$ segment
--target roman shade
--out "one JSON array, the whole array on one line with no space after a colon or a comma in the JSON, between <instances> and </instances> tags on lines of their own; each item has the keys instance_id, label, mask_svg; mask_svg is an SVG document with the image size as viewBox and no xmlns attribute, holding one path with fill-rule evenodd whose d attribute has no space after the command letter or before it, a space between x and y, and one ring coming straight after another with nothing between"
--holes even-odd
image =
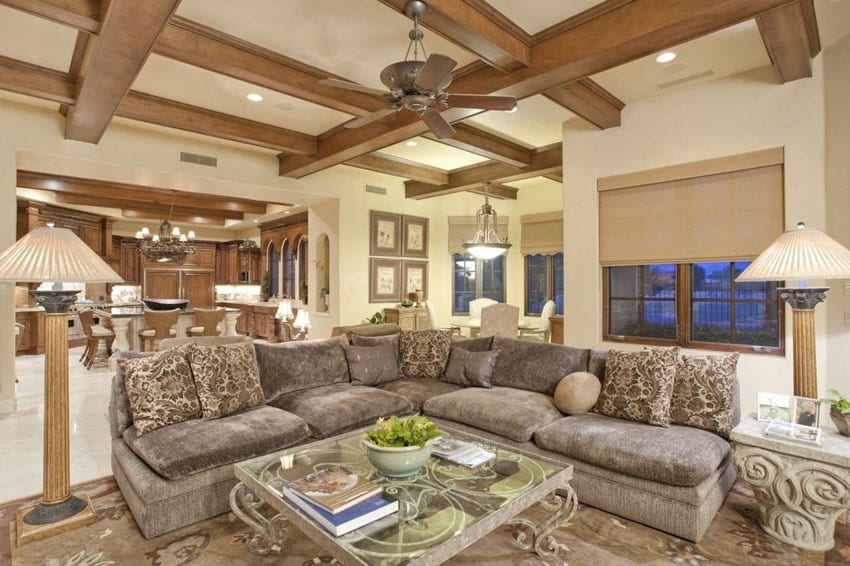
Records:
<instances>
[{"instance_id":1,"label":"roman shade","mask_svg":"<svg viewBox=\"0 0 850 566\"><path fill-rule=\"evenodd\" d=\"M521 253L525 255L558 253L563 251L563 211L554 211L544 213L525 215L521 215Z\"/></svg>"},{"instance_id":2,"label":"roman shade","mask_svg":"<svg viewBox=\"0 0 850 566\"><path fill-rule=\"evenodd\" d=\"M448 216L448 254L466 254L469 252L463 248L463 244L474 238L477 229L475 216ZM508 229L509 217L500 215L498 217L497 231L500 237L507 241L508 238Z\"/></svg>"},{"instance_id":3,"label":"roman shade","mask_svg":"<svg viewBox=\"0 0 850 566\"><path fill-rule=\"evenodd\" d=\"M754 258L774 240L784 227L783 149L772 149L598 180L600 262L602 266L746 260Z\"/></svg>"}]
</instances>

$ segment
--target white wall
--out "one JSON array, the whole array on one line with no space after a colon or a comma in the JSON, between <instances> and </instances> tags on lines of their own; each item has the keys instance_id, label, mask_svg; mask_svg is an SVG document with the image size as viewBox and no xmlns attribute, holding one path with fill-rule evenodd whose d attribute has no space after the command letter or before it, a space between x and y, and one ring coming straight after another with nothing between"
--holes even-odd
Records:
<instances>
[{"instance_id":1,"label":"white wall","mask_svg":"<svg viewBox=\"0 0 850 566\"><path fill-rule=\"evenodd\" d=\"M567 344L582 346L600 345L602 332L602 300L601 271L598 260L598 217L597 178L780 146L785 146L785 224L789 228L802 219L815 228L826 226L823 71L820 58L814 63L814 77L779 86L772 69L764 69L704 84L665 91L664 95L629 104L624 108L621 127L598 132L577 121L564 124L564 181L565 267L565 331ZM745 412L755 408L757 391L792 393L790 311L786 310L786 357L743 354L738 367L742 388L742 407ZM820 392L844 377L837 374L837 368L850 365L848 349L827 350L825 309L819 308L816 319ZM621 348L625 345L608 343L604 347Z\"/></svg>"}]
</instances>

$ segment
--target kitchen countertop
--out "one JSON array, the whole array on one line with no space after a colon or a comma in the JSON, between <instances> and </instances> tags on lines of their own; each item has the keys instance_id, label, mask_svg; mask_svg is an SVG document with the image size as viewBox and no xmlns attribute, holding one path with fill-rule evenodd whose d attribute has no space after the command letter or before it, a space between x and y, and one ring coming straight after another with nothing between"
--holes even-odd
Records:
<instances>
[{"instance_id":1,"label":"kitchen countertop","mask_svg":"<svg viewBox=\"0 0 850 566\"><path fill-rule=\"evenodd\" d=\"M115 318L140 317L144 316L145 310L143 306L111 306L109 307L99 308L95 310L100 314ZM184 309L180 311L180 315L194 315L194 309ZM239 312L239 309L228 308L224 308L224 312L231 313ZM167 311L159 311L163 313Z\"/></svg>"}]
</instances>

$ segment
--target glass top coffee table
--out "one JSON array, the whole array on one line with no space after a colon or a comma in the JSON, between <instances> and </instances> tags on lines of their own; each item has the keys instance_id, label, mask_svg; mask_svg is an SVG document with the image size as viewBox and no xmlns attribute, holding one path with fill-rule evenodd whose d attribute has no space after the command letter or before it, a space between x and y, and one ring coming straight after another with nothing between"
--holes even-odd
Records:
<instances>
[{"instance_id":1,"label":"glass top coffee table","mask_svg":"<svg viewBox=\"0 0 850 566\"><path fill-rule=\"evenodd\" d=\"M574 515L578 501L569 483L573 472L571 466L440 425L446 436L473 442L495 453L497 457L473 470L433 456L417 474L406 478L386 478L370 464L361 445L362 430L248 460L234 466L238 482L230 494L231 508L237 516L257 531L248 548L256 554L277 553L284 547L288 522L343 563L390 566L409 564L439 564L461 551L501 525L513 524L518 526L514 541L521 548L545 556L555 554L559 547L551 533ZM277 490L285 483L331 465L337 465L383 486L386 494L398 499L400 511L340 537L334 537L279 495ZM538 501L548 510L548 517L538 524L517 515Z\"/></svg>"}]
</instances>

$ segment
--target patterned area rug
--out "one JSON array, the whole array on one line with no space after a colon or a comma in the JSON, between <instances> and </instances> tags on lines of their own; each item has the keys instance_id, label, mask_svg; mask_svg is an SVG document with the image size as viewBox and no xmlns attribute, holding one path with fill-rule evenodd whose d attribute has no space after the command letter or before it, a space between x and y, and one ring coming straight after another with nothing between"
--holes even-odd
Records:
<instances>
[{"instance_id":1,"label":"patterned area rug","mask_svg":"<svg viewBox=\"0 0 850 566\"><path fill-rule=\"evenodd\" d=\"M673 564L692 566L725 565L833 565L850 564L850 525L836 524L836 547L827 553L804 552L775 540L762 532L756 524L757 508L751 492L739 482L730 493L702 542L696 545L590 507L582 506L570 522L555 532L559 547L557 556L543 560L514 546L512 526L498 529L447 563L496 566L571 565L650 565ZM96 524L17 548L13 547L15 511L29 498L0 504L0 524L8 525L9 538L0 537L0 565L27 566L177 566L186 564L212 566L259 564L306 566L338 563L297 531L290 530L290 541L281 555L262 558L251 555L246 548L252 531L231 512L150 540L142 538L116 484L108 477L75 486L74 493L90 495L98 514ZM543 513L535 506L523 514L539 521Z\"/></svg>"}]
</instances>

